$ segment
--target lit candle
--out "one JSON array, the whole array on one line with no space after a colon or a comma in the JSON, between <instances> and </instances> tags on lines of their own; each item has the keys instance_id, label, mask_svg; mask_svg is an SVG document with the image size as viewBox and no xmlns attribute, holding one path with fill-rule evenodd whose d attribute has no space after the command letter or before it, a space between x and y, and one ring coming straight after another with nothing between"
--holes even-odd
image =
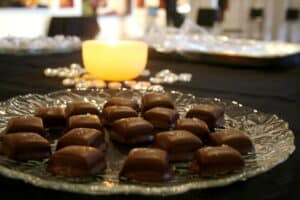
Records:
<instances>
[{"instance_id":1,"label":"lit candle","mask_svg":"<svg viewBox=\"0 0 300 200\"><path fill-rule=\"evenodd\" d=\"M111 40L107 41L95 40L92 40L83 42L82 47L82 53L83 61L84 65L88 72L97 77L103 80L111 81L115 81L130 80L136 78L143 71L146 66L148 53L148 47L146 43L141 41L125 41Z\"/></svg>"}]
</instances>

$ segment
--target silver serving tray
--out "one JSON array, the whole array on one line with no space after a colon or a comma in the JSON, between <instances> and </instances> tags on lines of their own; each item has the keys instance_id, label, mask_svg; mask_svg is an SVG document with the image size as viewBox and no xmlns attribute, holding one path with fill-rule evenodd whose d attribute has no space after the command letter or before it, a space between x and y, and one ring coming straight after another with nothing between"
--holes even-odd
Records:
<instances>
[{"instance_id":1,"label":"silver serving tray","mask_svg":"<svg viewBox=\"0 0 300 200\"><path fill-rule=\"evenodd\" d=\"M295 149L293 132L288 128L288 123L272 114L266 114L243 105L235 101L223 100L216 98L210 98L196 97L191 94L187 94L176 91L171 91L170 93L182 117L193 104L217 104L225 107L225 112L226 128L234 128L247 132L253 141L256 149L256 154L245 156L246 166L243 171L217 176L206 178L202 178L195 174L191 173L189 169L191 163L182 163L174 165L175 171L175 175L172 181L164 183L149 183L119 179L118 174L121 167L126 157L129 147L123 146L117 146L110 142L107 155L108 167L105 174L87 178L71 178L57 177L53 176L46 171L47 160L40 162L37 161L17 162L0 155L0 174L9 178L21 180L38 187L84 194L99 195L122 194L165 195L171 195L185 192L192 189L200 189L224 186L239 181L244 181L249 178L265 172L283 162L292 154ZM36 94L31 94L15 97L0 103L0 131L6 127L7 121L10 117L21 115L31 115L37 107L58 105L63 106L68 102L77 100L90 101L96 103L100 109L108 98L113 95L125 96L140 100L141 95L148 91L114 90L63 90L44 95ZM55 136L52 141L52 149L55 150L56 141Z\"/></svg>"}]
</instances>

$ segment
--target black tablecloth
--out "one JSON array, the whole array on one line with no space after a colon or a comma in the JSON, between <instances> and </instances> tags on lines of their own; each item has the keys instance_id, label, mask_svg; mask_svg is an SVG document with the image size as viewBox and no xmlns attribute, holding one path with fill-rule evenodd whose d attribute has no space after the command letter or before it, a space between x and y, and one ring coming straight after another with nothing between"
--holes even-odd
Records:
<instances>
[{"instance_id":1,"label":"black tablecloth","mask_svg":"<svg viewBox=\"0 0 300 200\"><path fill-rule=\"evenodd\" d=\"M300 107L300 66L291 68L261 69L253 69L233 68L222 66L216 66L183 62L177 62L174 60L159 60L149 59L148 68L153 73L165 68L168 68L177 73L184 72L188 72L193 74L193 80L189 83L178 83L164 86L169 90L173 89L192 93L198 96L209 97L217 97L236 100L243 104L257 109L264 112L276 114L290 123L290 128L294 131L296 138L295 142L296 146L300 145L300 140L298 134L300 134L300 123L299 119ZM13 198L48 199L131 199L167 199L171 198L178 199L254 199L298 199L298 191L300 187L300 152L297 148L293 155L285 162L264 174L249 179L243 182L238 182L225 187L202 190L195 190L182 194L168 197L138 196L134 195L108 196L95 197L61 192L38 188L22 182L8 179L4 177L0 176L0 194L2 199L3 195L9 195ZM43 69L48 66L61 66L80 61L80 53L76 53L64 55L30 56L15 57L13 56L0 56L0 100L4 100L17 95L29 93L46 93L64 88L61 84L61 79L51 79L43 76Z\"/></svg>"}]
</instances>

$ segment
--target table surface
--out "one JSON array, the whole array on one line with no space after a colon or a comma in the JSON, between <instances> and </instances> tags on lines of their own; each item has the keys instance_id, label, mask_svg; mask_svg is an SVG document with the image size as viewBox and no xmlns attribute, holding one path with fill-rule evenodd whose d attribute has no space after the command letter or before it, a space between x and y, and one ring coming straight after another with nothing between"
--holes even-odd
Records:
<instances>
[{"instance_id":1,"label":"table surface","mask_svg":"<svg viewBox=\"0 0 300 200\"><path fill-rule=\"evenodd\" d=\"M215 97L236 100L243 104L257 109L263 112L276 114L288 122L295 135L295 141L296 147L300 144L300 140L298 134L300 134L300 123L299 119L300 107L300 66L295 67L260 69L240 68L235 67L207 65L197 63L181 62L171 59L167 60L149 59L148 68L153 74L162 69L168 68L177 73L186 72L194 74L191 82L187 83L178 83L170 85L164 85L167 90L178 90L184 92L188 92L201 97ZM300 187L300 152L298 148L288 160L268 172L242 182L238 182L225 187L202 190L193 190L183 194L168 197L125 195L103 196L99 197L67 193L44 189L34 187L21 181L11 180L0 175L0 192L2 197L8 195L13 198L50 199L156 199L252 199L297 199L298 190ZM61 79L51 78L47 78L43 76L43 68L50 66L56 67L66 65L75 62L81 62L80 52L76 52L71 54L61 55L19 56L10 56L0 55L0 102L21 94L34 93L46 93L64 88L61 84Z\"/></svg>"}]
</instances>

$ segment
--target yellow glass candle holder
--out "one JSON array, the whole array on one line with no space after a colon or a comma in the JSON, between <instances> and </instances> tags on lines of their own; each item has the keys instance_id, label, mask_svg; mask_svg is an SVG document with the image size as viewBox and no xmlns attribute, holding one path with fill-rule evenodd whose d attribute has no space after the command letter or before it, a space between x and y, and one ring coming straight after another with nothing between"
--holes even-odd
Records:
<instances>
[{"instance_id":1,"label":"yellow glass candle holder","mask_svg":"<svg viewBox=\"0 0 300 200\"><path fill-rule=\"evenodd\" d=\"M148 54L148 47L146 43L141 41L110 41L91 40L83 42L82 47L82 53L83 63L88 72L97 77L103 80L112 81L117 81L130 80L135 78L140 75L146 66Z\"/></svg>"}]
</instances>

